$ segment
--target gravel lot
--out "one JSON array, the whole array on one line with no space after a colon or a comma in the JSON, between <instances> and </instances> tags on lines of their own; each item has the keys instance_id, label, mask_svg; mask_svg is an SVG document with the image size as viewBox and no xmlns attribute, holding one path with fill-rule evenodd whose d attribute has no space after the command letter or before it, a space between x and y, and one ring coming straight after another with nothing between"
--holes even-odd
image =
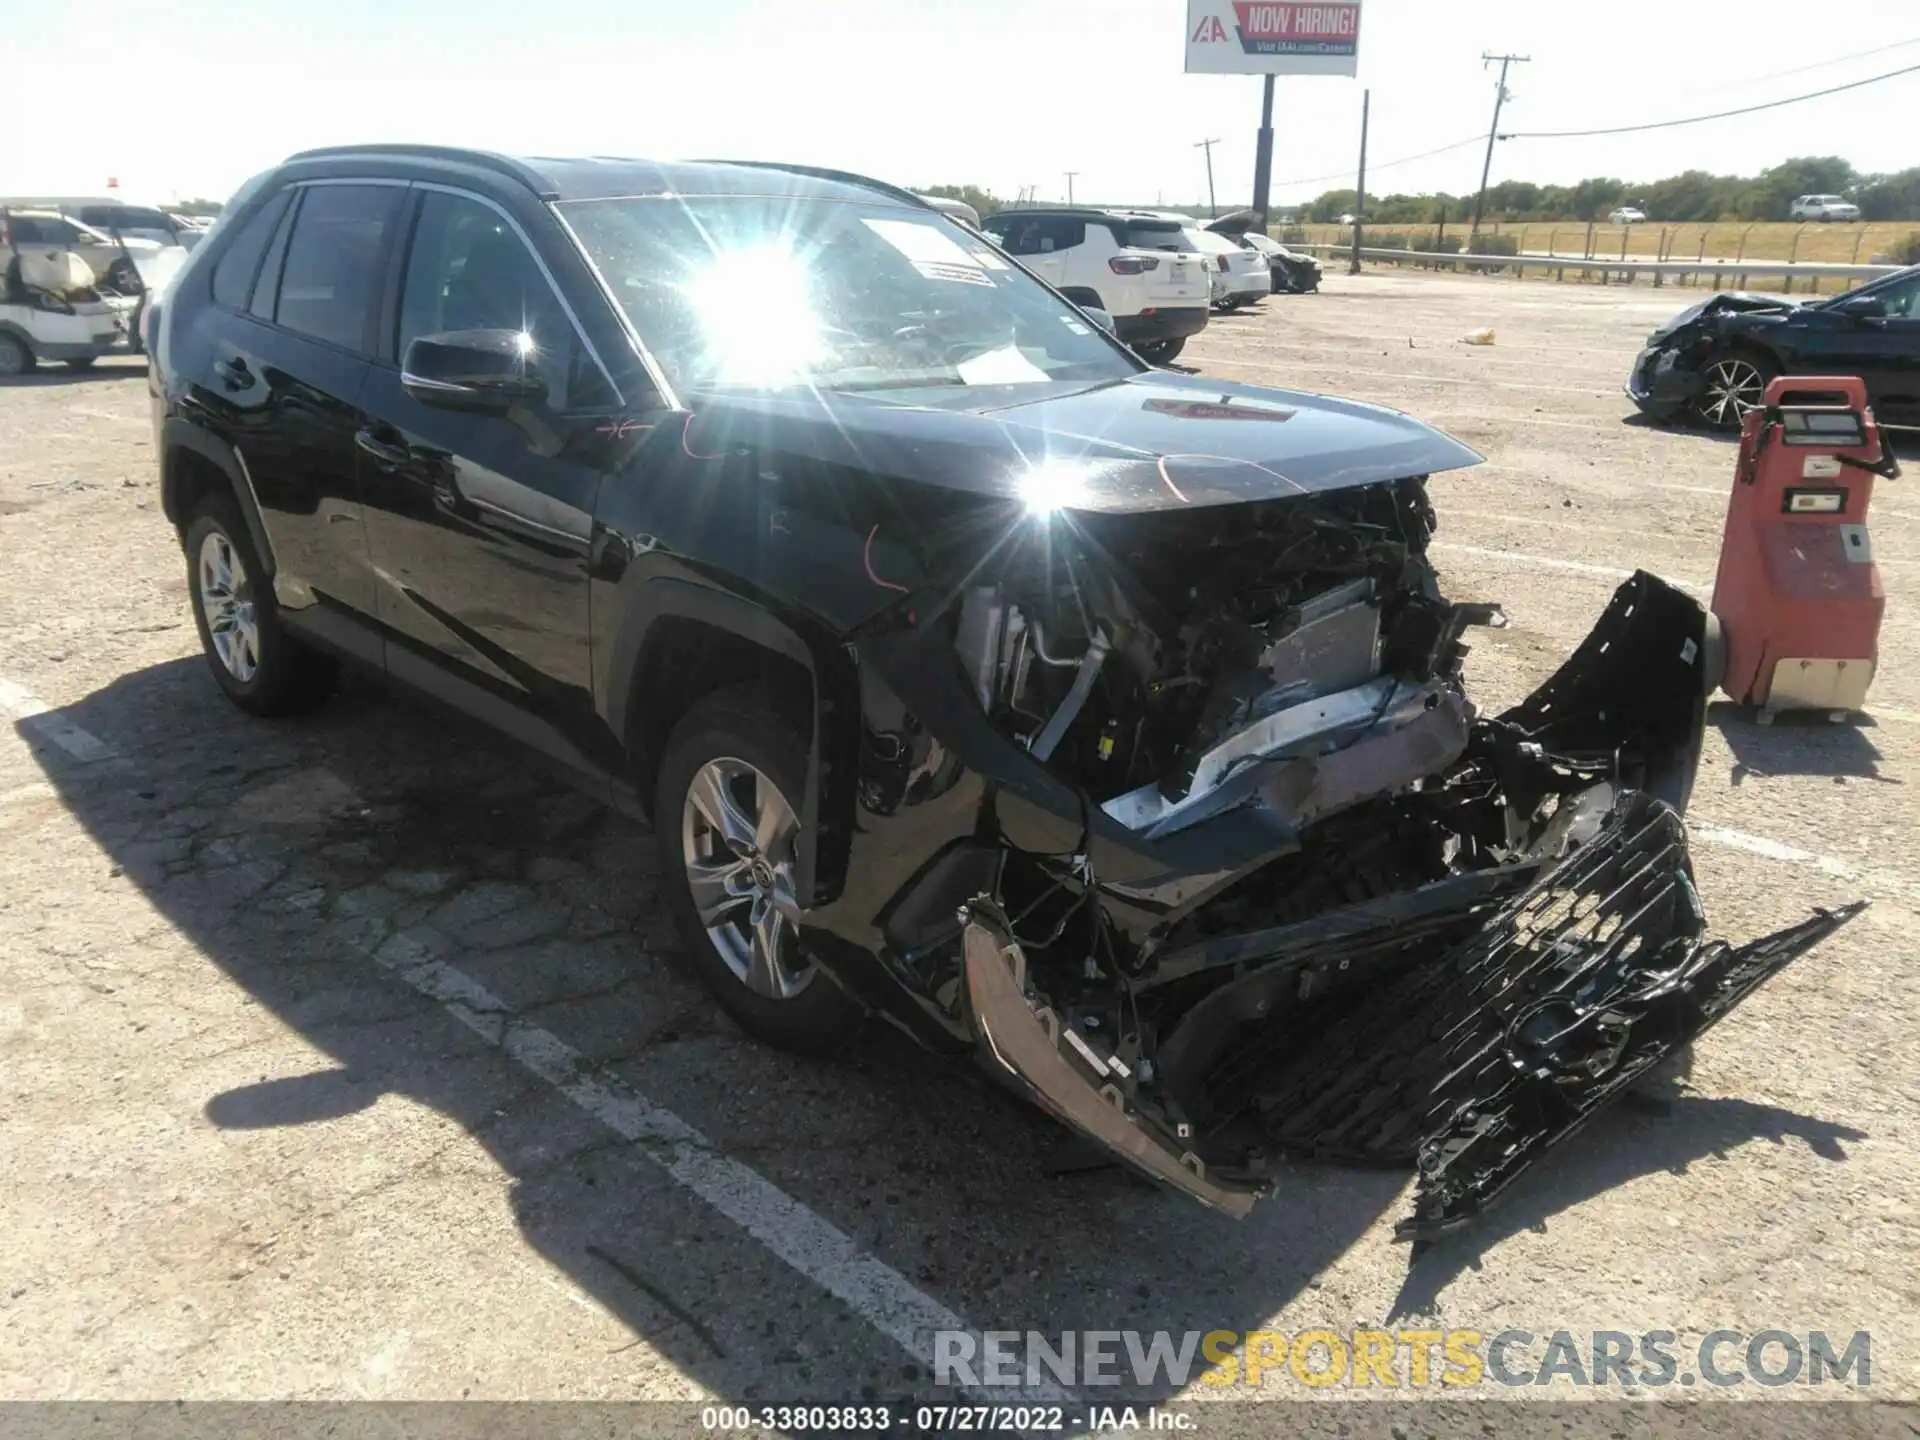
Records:
<instances>
[{"instance_id":1,"label":"gravel lot","mask_svg":"<svg viewBox=\"0 0 1920 1440\"><path fill-rule=\"evenodd\" d=\"M1717 930L1735 941L1860 894L1874 907L1715 1030L1667 1113L1613 1112L1472 1229L1411 1260L1390 1238L1407 1177L1301 1166L1242 1224L1110 1171L1048 1177L1056 1130L980 1080L888 1045L824 1066L748 1043L677 971L654 841L467 723L358 682L308 721L252 722L221 701L199 658L176 541L160 513L142 362L122 360L0 388L0 733L0 1398L463 1398L854 1400L929 1394L924 1364L898 1338L952 1313L974 1328L1240 1330L1421 1323L1479 1329L1872 1332L1872 1395L1920 1395L1915 954L1920 713L1920 501L1884 483L1873 526L1891 601L1870 720L1757 727L1718 707L1691 816L1702 893ZM1545 678L1633 566L1710 586L1734 447L1632 423L1619 387L1643 334L1684 297L1490 279L1368 275L1215 322L1182 357L1205 375L1339 393L1404 408L1475 445L1489 463L1436 481L1440 564L1453 598L1502 600L1513 622L1469 659L1478 698L1501 705ZM1266 1394L1304 1395L1281 1368ZM1492 324L1492 347L1458 341Z\"/></svg>"}]
</instances>

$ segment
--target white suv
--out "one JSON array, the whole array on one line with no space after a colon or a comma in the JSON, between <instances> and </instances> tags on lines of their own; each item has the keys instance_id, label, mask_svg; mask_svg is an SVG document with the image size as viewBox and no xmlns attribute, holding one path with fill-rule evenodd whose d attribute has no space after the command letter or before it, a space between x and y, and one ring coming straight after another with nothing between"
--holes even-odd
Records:
<instances>
[{"instance_id":1,"label":"white suv","mask_svg":"<svg viewBox=\"0 0 1920 1440\"><path fill-rule=\"evenodd\" d=\"M981 228L1009 254L1076 304L1105 311L1113 317L1115 334L1151 363L1163 364L1178 356L1187 338L1206 326L1211 295L1210 260L1185 243L1180 222L1084 207L1005 210L986 217Z\"/></svg>"},{"instance_id":2,"label":"white suv","mask_svg":"<svg viewBox=\"0 0 1920 1440\"><path fill-rule=\"evenodd\" d=\"M1790 208L1790 219L1803 221L1858 221L1862 215L1859 207L1838 195L1826 194L1822 195L1803 195L1795 199Z\"/></svg>"},{"instance_id":3,"label":"white suv","mask_svg":"<svg viewBox=\"0 0 1920 1440\"><path fill-rule=\"evenodd\" d=\"M1272 292L1271 270L1264 256L1241 246L1224 236L1192 226L1182 232L1185 244L1206 256L1211 267L1212 303L1221 311L1230 311L1264 298Z\"/></svg>"}]
</instances>

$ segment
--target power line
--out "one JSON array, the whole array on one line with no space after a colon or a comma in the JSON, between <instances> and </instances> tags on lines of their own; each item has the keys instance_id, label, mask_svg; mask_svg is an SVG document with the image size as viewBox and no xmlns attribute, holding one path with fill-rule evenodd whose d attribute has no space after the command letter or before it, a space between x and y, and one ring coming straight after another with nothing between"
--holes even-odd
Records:
<instances>
[{"instance_id":1,"label":"power line","mask_svg":"<svg viewBox=\"0 0 1920 1440\"><path fill-rule=\"evenodd\" d=\"M1577 138L1641 132L1687 125L1754 113L1856 89L1920 71L1920 64L1875 76L1792 97L1710 114L1645 124L1559 132L1511 132L1500 135L1500 139Z\"/></svg>"},{"instance_id":2,"label":"power line","mask_svg":"<svg viewBox=\"0 0 1920 1440\"><path fill-rule=\"evenodd\" d=\"M1480 143L1484 136L1476 134L1434 149L1387 162L1369 162L1369 170L1377 171L1411 163ZM1347 178L1351 172L1342 171L1320 176L1275 181L1271 183L1277 188L1297 186Z\"/></svg>"},{"instance_id":3,"label":"power line","mask_svg":"<svg viewBox=\"0 0 1920 1440\"><path fill-rule=\"evenodd\" d=\"M1777 79L1805 73L1919 44L1920 36L1867 49L1767 74L1706 88L1697 92L1701 94L1722 93Z\"/></svg>"}]
</instances>

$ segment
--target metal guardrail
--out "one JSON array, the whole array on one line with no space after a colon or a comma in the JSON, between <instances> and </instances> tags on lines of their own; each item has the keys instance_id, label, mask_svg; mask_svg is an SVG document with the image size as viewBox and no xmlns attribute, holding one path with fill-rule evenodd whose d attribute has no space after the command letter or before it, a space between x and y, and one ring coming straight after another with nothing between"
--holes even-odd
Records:
<instances>
[{"instance_id":1,"label":"metal guardrail","mask_svg":"<svg viewBox=\"0 0 1920 1440\"><path fill-rule=\"evenodd\" d=\"M1666 278L1701 274L1720 281L1732 276L1743 286L1750 275L1785 276L1789 293L1795 278L1841 277L1862 281L1893 273L1906 267L1890 265L1750 260L1730 261L1668 261L1608 259L1536 254L1486 255L1362 247L1359 252L1361 259L1421 264L1435 268L1513 269L1518 274L1530 269L1627 276L1651 275L1657 287ZM1336 257L1353 253L1350 246L1306 243L1293 247Z\"/></svg>"}]
</instances>

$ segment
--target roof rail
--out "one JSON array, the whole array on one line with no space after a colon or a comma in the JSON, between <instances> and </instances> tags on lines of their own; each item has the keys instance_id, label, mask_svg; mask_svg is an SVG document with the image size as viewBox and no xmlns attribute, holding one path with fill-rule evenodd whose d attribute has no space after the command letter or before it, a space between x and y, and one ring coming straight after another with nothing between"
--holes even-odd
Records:
<instances>
[{"instance_id":1,"label":"roof rail","mask_svg":"<svg viewBox=\"0 0 1920 1440\"><path fill-rule=\"evenodd\" d=\"M828 168L769 161L704 158L693 160L686 163L725 165L778 171L859 186L880 192L918 208L931 209L920 196L901 187L860 174Z\"/></svg>"},{"instance_id":2,"label":"roof rail","mask_svg":"<svg viewBox=\"0 0 1920 1440\"><path fill-rule=\"evenodd\" d=\"M494 152L460 147L404 143L373 143L315 148L298 152L288 158L289 163L294 161L362 156L427 159L461 163L494 171L528 186L543 198L556 198L557 194L548 180L532 167L515 158Z\"/></svg>"}]
</instances>

